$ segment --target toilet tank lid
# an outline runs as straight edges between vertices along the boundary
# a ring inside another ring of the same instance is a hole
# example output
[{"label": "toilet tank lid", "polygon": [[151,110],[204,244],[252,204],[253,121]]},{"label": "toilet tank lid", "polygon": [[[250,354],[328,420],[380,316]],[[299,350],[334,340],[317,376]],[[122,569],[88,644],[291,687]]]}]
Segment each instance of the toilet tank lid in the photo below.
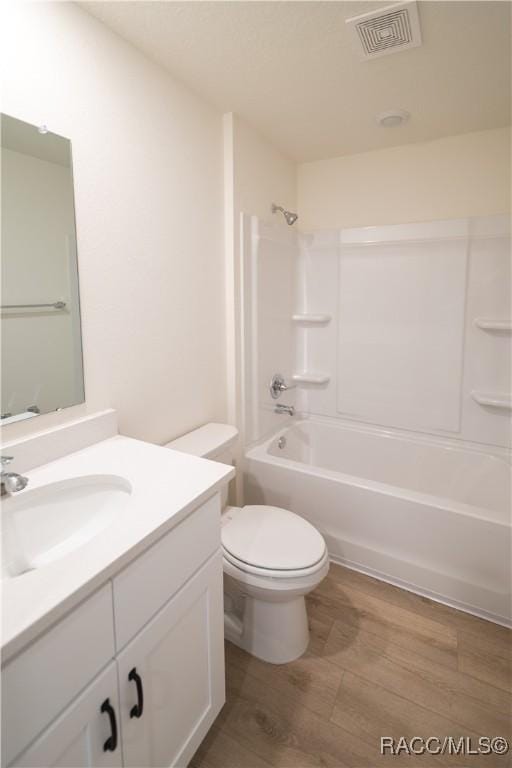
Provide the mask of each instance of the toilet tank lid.
[{"label": "toilet tank lid", "polygon": [[235,442],[238,435],[238,430],[234,427],[230,425],[218,423],[208,423],[199,428],[188,433],[166,444],[165,447],[182,452],[194,455],[199,457],[208,458],[227,448]]}]

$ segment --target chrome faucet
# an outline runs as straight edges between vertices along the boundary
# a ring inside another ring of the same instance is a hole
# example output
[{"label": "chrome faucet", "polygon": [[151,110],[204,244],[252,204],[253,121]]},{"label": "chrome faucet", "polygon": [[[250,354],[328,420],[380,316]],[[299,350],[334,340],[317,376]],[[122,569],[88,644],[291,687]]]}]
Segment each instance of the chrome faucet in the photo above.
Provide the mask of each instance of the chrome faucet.
[{"label": "chrome faucet", "polygon": [[293,416],[295,412],[295,410],[294,406],[282,404],[283,403],[277,403],[275,406],[274,412],[280,414],[288,414],[289,416]]},{"label": "chrome faucet", "polygon": [[1,483],[1,495],[3,496],[9,494],[15,493],[24,489],[27,485],[29,481],[27,477],[22,476],[14,472],[5,471],[3,468],[12,462],[13,458],[12,456],[1,456],[0,461],[2,469],[0,473]]},{"label": "chrome faucet", "polygon": [[273,375],[271,380],[269,383],[269,391],[273,399],[278,399],[282,393],[291,389],[294,389],[296,385],[287,385],[284,378],[281,374],[278,373]]}]

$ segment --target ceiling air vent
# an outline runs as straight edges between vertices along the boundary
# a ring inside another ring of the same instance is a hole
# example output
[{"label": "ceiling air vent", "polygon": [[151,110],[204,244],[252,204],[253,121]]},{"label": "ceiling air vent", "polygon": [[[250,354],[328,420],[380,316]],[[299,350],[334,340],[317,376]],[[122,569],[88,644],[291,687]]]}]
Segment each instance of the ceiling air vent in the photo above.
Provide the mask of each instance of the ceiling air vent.
[{"label": "ceiling air vent", "polygon": [[374,58],[419,46],[422,42],[417,5],[415,0],[390,5],[386,8],[360,15],[346,20],[346,24],[352,31],[353,39],[359,54],[362,59]]}]

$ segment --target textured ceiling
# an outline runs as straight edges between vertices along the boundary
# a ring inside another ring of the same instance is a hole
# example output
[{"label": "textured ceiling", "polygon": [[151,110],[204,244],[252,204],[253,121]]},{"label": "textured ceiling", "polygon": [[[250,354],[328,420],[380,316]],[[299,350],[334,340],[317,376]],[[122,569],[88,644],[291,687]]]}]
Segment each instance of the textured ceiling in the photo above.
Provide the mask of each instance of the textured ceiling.
[{"label": "textured ceiling", "polygon": [[[419,2],[419,9],[423,40],[421,47],[362,62],[353,48],[344,19],[390,3],[362,2],[293,2],[125,2],[121,0],[113,2],[83,2],[79,4],[222,111],[236,111],[289,156],[302,162],[510,124],[510,8],[508,2]],[[393,129],[379,128],[374,119],[378,112],[395,108],[406,109],[412,116],[406,125]]]}]

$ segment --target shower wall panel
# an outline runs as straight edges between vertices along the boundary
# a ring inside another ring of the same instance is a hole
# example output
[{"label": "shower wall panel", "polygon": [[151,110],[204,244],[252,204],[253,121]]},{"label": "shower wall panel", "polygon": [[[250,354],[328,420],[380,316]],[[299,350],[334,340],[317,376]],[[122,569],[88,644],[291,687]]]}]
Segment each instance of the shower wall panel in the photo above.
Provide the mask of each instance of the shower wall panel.
[{"label": "shower wall panel", "polygon": [[[332,231],[303,236],[301,247],[301,287],[297,312],[329,315],[329,323],[297,329],[298,351],[297,358],[299,369],[326,376],[329,382],[300,390],[302,408],[306,413],[458,438],[467,441],[502,446],[510,445],[510,319],[510,238],[508,222],[502,216]],[[474,397],[494,399],[499,405],[481,404]]]},{"label": "shower wall panel", "polygon": [[[298,241],[296,232],[284,224],[268,224],[255,217],[243,214],[242,218],[243,258],[243,285],[244,411],[244,430],[246,442],[258,440],[285,424],[288,416],[274,413],[275,402],[270,395],[269,384],[274,373],[282,374],[287,383],[292,383],[292,375],[295,369],[295,339],[292,315],[297,302],[296,297],[298,253]],[[279,397],[279,401],[296,407],[296,390],[292,389]]]},{"label": "shower wall panel", "polygon": [[337,409],[340,414],[365,421],[410,429],[459,431],[463,353],[467,244],[465,240],[435,241],[343,246],[340,254],[337,374]]}]

